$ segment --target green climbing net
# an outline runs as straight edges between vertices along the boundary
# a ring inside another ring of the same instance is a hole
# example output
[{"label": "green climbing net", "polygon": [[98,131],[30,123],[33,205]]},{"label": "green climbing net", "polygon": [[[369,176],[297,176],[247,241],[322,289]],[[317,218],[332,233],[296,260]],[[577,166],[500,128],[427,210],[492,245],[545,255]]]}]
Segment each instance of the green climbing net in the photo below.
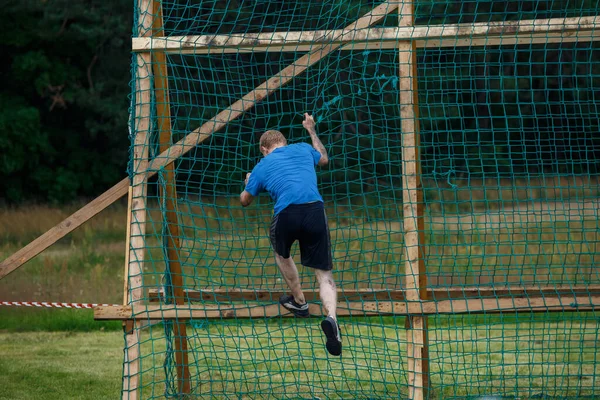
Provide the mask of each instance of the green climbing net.
[{"label": "green climbing net", "polygon": [[[597,267],[600,261],[598,210],[600,159],[600,50],[594,25],[586,30],[517,35],[519,41],[489,36],[421,40],[417,53],[421,169],[424,195],[425,259],[428,290],[446,299],[450,292],[472,298],[473,288],[481,289],[485,298],[524,296],[504,289],[530,287],[552,294],[562,291],[590,294],[600,282]],[[271,252],[267,233],[273,205],[265,194],[244,210],[238,200],[245,176],[259,160],[258,137],[267,129],[279,129],[293,142],[309,141],[300,123],[305,112],[315,115],[318,132],[330,155],[330,166],[318,171],[320,189],[325,199],[332,238],[335,278],[340,290],[370,289],[401,290],[405,284],[405,246],[403,233],[402,154],[398,49],[388,45],[379,49],[350,46],[331,52],[174,162],[176,199],[160,195],[172,183],[163,167],[148,181],[143,272],[143,304],[171,304],[174,290],[167,248],[170,233],[166,221],[168,199],[177,205],[179,253],[187,304],[228,309],[235,303],[258,307],[277,302],[268,293],[286,290]],[[404,316],[351,316],[341,319],[344,353],[339,359],[327,355],[317,319],[299,320],[277,315],[226,319],[199,318],[186,321],[187,338],[176,337],[173,320],[152,323],[142,331],[139,378],[142,398],[176,397],[179,389],[176,360],[177,341],[187,340],[191,393],[201,398],[383,398],[408,396],[407,333]],[[469,398],[492,395],[514,398],[593,398],[600,395],[598,315],[593,312],[532,313],[527,310],[516,313],[429,316],[430,398]],[[209,53],[199,51],[171,52],[166,56],[171,135],[174,144],[305,54],[306,50],[228,52],[215,48]],[[165,0],[160,2],[165,33],[175,43],[187,35],[231,34],[343,29],[380,4],[369,1],[310,1]],[[592,17],[600,14],[598,3],[584,0],[507,2],[431,0],[415,2],[415,25],[420,26],[503,22],[519,20]],[[148,151],[150,160],[160,155],[156,96],[151,98],[152,125]],[[385,10],[374,27],[398,27],[398,12]],[[258,301],[230,297],[232,289],[268,294]],[[316,291],[314,273],[300,266],[305,291]],[[142,11],[137,0],[135,14],[154,19],[159,13]],[[138,86],[132,85],[132,114],[137,108]],[[134,55],[132,67],[135,82],[140,60]],[[220,294],[201,298],[190,295],[199,292]],[[134,37],[144,19],[136,17]],[[150,302],[158,289],[163,300]],[[138,133],[132,121],[132,143]],[[142,173],[131,167],[130,176]]]}]

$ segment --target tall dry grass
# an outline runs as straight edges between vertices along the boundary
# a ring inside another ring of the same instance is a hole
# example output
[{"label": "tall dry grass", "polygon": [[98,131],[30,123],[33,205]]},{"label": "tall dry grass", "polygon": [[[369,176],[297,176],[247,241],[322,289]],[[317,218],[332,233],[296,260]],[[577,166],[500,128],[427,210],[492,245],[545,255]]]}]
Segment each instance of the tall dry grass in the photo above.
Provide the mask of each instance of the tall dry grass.
[{"label": "tall dry grass", "polygon": [[[10,301],[53,301],[76,302],[122,302],[123,267],[125,258],[126,206],[121,202],[110,207],[0,281],[0,299]],[[64,207],[54,207],[46,205],[29,205],[21,207],[0,209],[0,258],[4,259],[61,221],[79,208],[80,203]]]},{"label": "tall dry grass", "polygon": [[[428,182],[425,193],[431,199],[432,190],[445,199],[446,190],[455,194],[439,210],[430,202],[425,216],[426,262],[429,285],[435,287],[507,284],[586,284],[600,282],[595,266],[599,263],[600,230],[598,224],[597,179],[573,177],[546,177],[542,180],[499,182],[470,181],[468,186],[441,189]],[[186,288],[231,286],[260,289],[284,286],[273,260],[268,235],[272,206],[265,195],[249,208],[241,208],[237,197],[216,199],[183,198],[178,202],[181,230],[181,252]],[[125,248],[126,204],[122,201],[107,209],[14,273],[0,281],[0,293],[3,300],[36,300],[121,302]],[[337,282],[342,287],[403,287],[405,269],[402,215],[402,205],[387,199],[368,197],[327,202]],[[79,205],[60,208],[38,205],[0,209],[0,257],[4,258],[60,221],[77,209]],[[148,215],[144,285],[154,288],[164,283],[165,257],[163,246],[163,223],[159,206],[155,198],[148,201]],[[314,274],[300,266],[305,286],[315,288]],[[466,206],[470,210],[457,215],[453,212]],[[298,262],[299,256],[296,246],[293,253]]]},{"label": "tall dry grass", "polygon": [[[86,203],[76,203],[60,207],[41,204],[28,204],[16,207],[8,207],[0,208],[0,246],[12,246],[25,245],[62,221],[83,206]],[[87,238],[101,239],[107,241],[124,240],[126,220],[126,204],[125,200],[120,200],[107,208],[67,236],[60,244],[64,244]]]},{"label": "tall dry grass", "polygon": [[526,179],[479,179],[457,178],[445,181],[428,178],[423,179],[424,195],[425,202],[433,213],[465,213],[516,207],[527,203],[538,202],[581,202],[592,199],[597,199],[600,195],[600,177],[587,175],[541,175],[530,177]]}]

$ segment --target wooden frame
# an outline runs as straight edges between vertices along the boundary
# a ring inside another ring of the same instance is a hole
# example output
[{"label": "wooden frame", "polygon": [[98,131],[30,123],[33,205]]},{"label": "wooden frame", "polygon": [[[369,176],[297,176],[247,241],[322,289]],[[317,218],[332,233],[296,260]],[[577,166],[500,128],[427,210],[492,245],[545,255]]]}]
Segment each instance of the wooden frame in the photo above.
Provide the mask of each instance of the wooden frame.
[{"label": "wooden frame", "polygon": [[[151,83],[152,73],[150,53],[142,53],[137,55],[134,119],[135,134],[133,150],[133,175],[131,185],[129,189],[128,216],[129,225],[127,241],[129,245],[126,251],[125,277],[126,281],[124,299],[129,307],[139,304],[143,296],[143,284],[142,273],[145,254],[146,205],[148,174],[148,159],[152,126],[151,115]],[[125,324],[125,339],[123,380],[122,393],[123,399],[139,399],[140,365],[141,321],[132,320],[132,323]],[[153,2],[149,0],[140,0],[140,7],[138,32],[139,36],[151,36],[152,28]]]},{"label": "wooden frame", "polygon": [[[408,36],[420,47],[474,46],[527,44],[532,43],[592,41],[600,40],[598,31],[593,24],[600,16],[544,20],[546,24],[542,22],[517,24],[517,31],[514,24],[504,23],[495,28],[492,24],[458,24],[453,27],[455,33],[446,38],[427,33],[427,40],[413,36]],[[221,112],[212,119],[161,154],[152,161],[148,177],[154,175],[157,169],[166,165],[183,155],[250,109],[260,101],[306,69],[293,64],[279,74],[282,78],[269,80]],[[119,199],[127,193],[129,181],[125,178],[91,202],[36,239],[20,250],[0,262],[0,279],[14,271]],[[378,22],[387,14],[398,8],[399,2],[386,2],[377,7],[353,24],[341,31],[351,32],[358,31]],[[338,45],[323,44],[315,49],[313,44],[271,44],[266,48],[272,51],[310,51],[314,58],[319,53],[327,54],[338,49],[351,49]],[[204,49],[187,44],[182,48],[182,42],[171,36],[168,40],[142,36],[133,39],[132,45],[139,50],[150,45],[153,51],[161,51],[155,44],[145,44],[152,40],[162,40],[166,43],[178,43],[182,53],[189,52],[196,54],[210,52],[208,46]],[[262,51],[260,46],[254,47],[250,45],[251,35],[245,35],[246,44],[240,44],[238,48],[234,47],[234,35],[228,35],[229,41],[220,39],[227,47],[210,47],[222,52]],[[388,49],[397,48],[399,39],[395,37],[387,41],[378,40],[374,43],[367,41],[362,44],[352,45],[352,49]],[[309,54],[298,60],[295,64],[306,63],[306,67],[318,62],[320,58],[313,62]],[[478,38],[472,38],[459,33],[464,28],[477,32]],[[560,20],[570,24],[560,29]],[[186,39],[186,43],[195,43],[194,39]],[[411,29],[399,27],[390,30]],[[559,32],[552,36],[547,35],[551,32]],[[207,40],[197,40],[208,44]]]},{"label": "wooden frame", "polygon": [[[347,316],[365,317],[369,316],[390,315],[410,316],[413,320],[412,330],[416,330],[414,319],[431,315],[490,314],[524,312],[570,312],[600,310],[600,295],[578,294],[580,295],[568,294],[552,296],[517,296],[509,298],[486,298],[454,299],[438,301],[419,300],[415,301],[396,301],[338,302],[338,315],[342,317]],[[228,304],[212,305],[155,305],[99,306],[94,308],[94,319],[99,320],[125,320],[198,319],[265,318],[282,316],[293,317],[293,315],[278,304]],[[412,354],[408,355],[414,357],[415,363],[412,371],[415,381],[423,381],[418,375],[428,373],[425,369],[417,370],[417,365],[426,363],[417,363],[421,358]],[[310,304],[311,315],[321,317],[322,313],[320,305]],[[417,330],[411,339],[413,350],[417,348],[417,336],[422,330]],[[426,389],[413,382],[413,396]],[[421,343],[422,348],[427,343]]]},{"label": "wooden frame", "polygon": [[[160,186],[160,196],[164,199],[167,231],[167,269],[171,278],[173,299],[178,306],[184,304],[183,287],[184,287],[180,259],[180,233],[176,202],[177,196],[174,164],[165,165],[162,175],[165,184]],[[164,153],[172,144],[171,113],[168,86],[168,70],[165,52],[153,52],[152,54],[157,121],[159,136],[159,151]],[[176,321],[173,325],[176,370],[177,372],[178,394],[185,395],[191,393],[187,330],[185,323]],[[153,21],[152,30],[152,36],[162,36],[164,32],[161,1],[153,0],[153,7],[156,15]]]},{"label": "wooden frame", "polygon": [[[498,46],[521,45],[552,43],[582,43],[600,40],[600,31],[584,29],[577,31],[573,31],[546,33],[534,33],[511,36],[503,35],[490,35],[479,37],[469,37],[461,36],[446,38],[414,39],[417,48],[475,47],[482,46]],[[315,46],[310,44],[278,44],[258,46],[254,48],[248,45],[239,49],[232,47],[213,47],[189,48],[183,49],[179,52],[171,51],[180,54],[193,54],[197,55],[208,54],[227,54],[257,52],[308,52]],[[398,40],[384,40],[382,41],[370,41],[344,44],[338,50],[349,51],[377,50],[394,49],[398,48]]]},{"label": "wooden frame", "polygon": [[488,45],[490,37],[495,39],[494,44],[530,43],[532,38],[544,39],[544,43],[554,43],[563,42],[567,38],[578,41],[589,41],[598,40],[600,33],[594,28],[600,24],[600,16],[583,17],[543,19],[497,22],[419,26],[405,26],[382,28],[326,30],[316,31],[275,32],[254,34],[208,35],[158,37],[140,37],[132,39],[132,49],[137,52],[154,51],[201,54],[213,52],[219,53],[228,52],[234,53],[248,51],[256,52],[267,51],[305,51],[317,45],[324,46],[335,46],[342,50],[357,50],[379,48],[385,43],[390,48],[396,48],[399,42],[406,41],[416,42],[417,47],[451,47]]},{"label": "wooden frame", "polygon": [[[432,301],[436,301],[453,299],[490,298],[535,297],[546,297],[590,294],[600,296],[600,285],[576,286],[565,285],[559,286],[544,285],[540,286],[466,287],[455,287],[427,289],[425,299]],[[184,296],[187,302],[277,302],[280,296],[288,293],[287,288],[279,288],[256,290],[231,288],[225,289],[206,288],[202,290],[184,290]],[[342,302],[373,301],[383,302],[388,301],[407,301],[406,292],[402,290],[378,289],[348,289],[338,288],[338,299]],[[149,302],[158,302],[162,294],[162,289],[149,289],[148,294]],[[307,302],[319,301],[319,292],[315,290],[303,290]]]},{"label": "wooden frame", "polygon": [[[424,243],[424,209],[420,167],[419,140],[417,59],[417,48],[414,40],[407,40],[398,44],[399,60],[399,101],[401,124],[402,152],[402,185],[404,228],[405,254],[406,263],[404,271],[406,292],[405,296],[408,302],[427,300]],[[427,319],[425,315],[409,315],[406,321],[407,334],[408,386],[410,399],[419,400],[426,398],[429,390],[429,360]],[[398,30],[414,30],[414,3],[408,0],[399,11]]]}]

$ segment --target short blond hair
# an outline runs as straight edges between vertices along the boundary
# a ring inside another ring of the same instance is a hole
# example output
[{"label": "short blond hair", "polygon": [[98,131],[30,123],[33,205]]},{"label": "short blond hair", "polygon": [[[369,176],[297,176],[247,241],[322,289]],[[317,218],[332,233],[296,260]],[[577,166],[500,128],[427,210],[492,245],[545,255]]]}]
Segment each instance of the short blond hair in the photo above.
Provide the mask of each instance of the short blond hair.
[{"label": "short blond hair", "polygon": [[287,141],[283,134],[276,130],[270,130],[263,133],[260,138],[260,146],[265,148],[270,149],[278,144],[287,145]]}]

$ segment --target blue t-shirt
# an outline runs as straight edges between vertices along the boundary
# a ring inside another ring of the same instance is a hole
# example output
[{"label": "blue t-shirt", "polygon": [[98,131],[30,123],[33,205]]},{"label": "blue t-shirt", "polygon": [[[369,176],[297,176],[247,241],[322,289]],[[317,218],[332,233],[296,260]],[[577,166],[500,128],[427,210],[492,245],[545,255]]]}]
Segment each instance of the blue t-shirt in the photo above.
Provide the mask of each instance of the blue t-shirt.
[{"label": "blue t-shirt", "polygon": [[268,192],[275,204],[273,213],[276,215],[291,204],[301,204],[323,200],[318,190],[315,167],[322,155],[307,143],[299,143],[278,148],[262,159],[253,169],[245,190],[255,197],[264,191]]}]

